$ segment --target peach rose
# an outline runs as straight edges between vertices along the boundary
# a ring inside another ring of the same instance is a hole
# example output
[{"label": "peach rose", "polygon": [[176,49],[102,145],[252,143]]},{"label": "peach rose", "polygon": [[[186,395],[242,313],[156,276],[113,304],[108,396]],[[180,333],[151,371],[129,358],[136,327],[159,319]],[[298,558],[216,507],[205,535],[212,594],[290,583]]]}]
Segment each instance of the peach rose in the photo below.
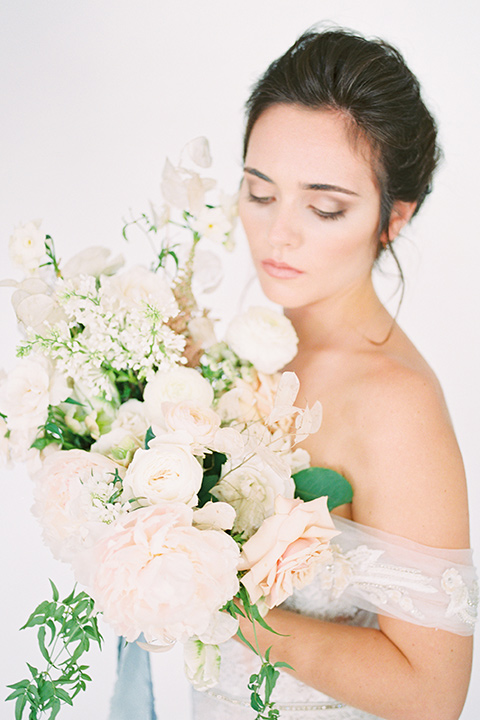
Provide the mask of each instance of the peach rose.
[{"label": "peach rose", "polygon": [[239,570],[248,570],[241,580],[248,591],[252,602],[256,602],[264,595],[266,606],[270,608],[277,606],[290,596],[295,588],[299,589],[312,581],[317,563],[329,561],[330,557],[329,544],[330,539],[340,533],[334,527],[327,506],[327,498],[323,497],[307,502],[297,499],[288,499],[278,495],[275,502],[275,514],[265,520],[259,529],[243,546]]}]

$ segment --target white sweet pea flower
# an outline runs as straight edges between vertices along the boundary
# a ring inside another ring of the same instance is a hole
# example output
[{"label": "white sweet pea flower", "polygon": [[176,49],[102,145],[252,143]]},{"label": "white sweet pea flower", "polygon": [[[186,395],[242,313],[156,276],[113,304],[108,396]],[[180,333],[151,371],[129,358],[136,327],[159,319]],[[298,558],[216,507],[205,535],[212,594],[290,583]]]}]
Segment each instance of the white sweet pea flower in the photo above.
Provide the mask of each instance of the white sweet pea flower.
[{"label": "white sweet pea flower", "polygon": [[196,637],[187,640],[184,644],[184,663],[185,673],[187,678],[196,690],[203,691],[213,687],[218,683],[219,678],[221,657],[218,645],[208,644],[204,643]]},{"label": "white sweet pea flower", "polygon": [[207,138],[201,136],[190,141],[185,147],[192,161],[200,167],[207,168],[211,166],[212,160],[209,145]]},{"label": "white sweet pea flower", "polygon": [[258,371],[269,374],[277,372],[296,356],[298,339],[290,320],[284,316],[270,309],[259,307],[252,307],[245,313],[234,318],[227,329],[226,341],[238,356],[252,363]]},{"label": "white sweet pea flower", "polygon": [[234,508],[229,504],[222,502],[216,502],[208,501],[202,508],[194,509],[193,520],[194,526],[202,530],[228,530],[232,529],[236,514]]},{"label": "white sweet pea flower", "polygon": [[189,207],[188,198],[188,192],[186,182],[181,172],[172,165],[167,157],[162,174],[161,188],[162,194],[168,204],[183,210]]},{"label": "white sweet pea flower", "polygon": [[41,262],[45,257],[45,234],[40,231],[41,220],[35,220],[16,227],[9,241],[9,254],[13,263],[21,267],[26,271],[31,272],[37,270]]},{"label": "white sweet pea flower", "polygon": [[69,279],[82,275],[90,275],[96,277],[103,275],[112,275],[118,271],[124,264],[124,259],[122,255],[118,255],[113,259],[110,258],[111,250],[107,248],[99,246],[95,246],[82,250],[71,258],[62,268],[62,278]]},{"label": "white sweet pea flower", "polygon": [[133,435],[123,428],[117,427],[109,432],[100,436],[96,442],[91,446],[90,451],[95,452],[108,457],[120,465],[128,467],[135,453],[142,445]]},{"label": "white sweet pea flower", "polygon": [[150,208],[153,219],[153,223],[158,230],[166,226],[170,220],[170,205],[164,203],[159,210],[150,200]]},{"label": "white sweet pea flower", "polygon": [[227,217],[221,207],[209,207],[205,206],[195,220],[191,224],[193,229],[199,233],[202,237],[207,237],[213,241],[222,243],[225,239],[225,237],[233,228],[232,222]]},{"label": "white sweet pea flower", "polygon": [[156,423],[163,426],[162,402],[179,402],[185,400],[189,400],[203,407],[210,407],[214,398],[213,390],[208,381],[201,376],[199,372],[191,368],[177,367],[170,370],[158,371],[146,385],[144,393],[144,399],[147,416],[151,423]]}]

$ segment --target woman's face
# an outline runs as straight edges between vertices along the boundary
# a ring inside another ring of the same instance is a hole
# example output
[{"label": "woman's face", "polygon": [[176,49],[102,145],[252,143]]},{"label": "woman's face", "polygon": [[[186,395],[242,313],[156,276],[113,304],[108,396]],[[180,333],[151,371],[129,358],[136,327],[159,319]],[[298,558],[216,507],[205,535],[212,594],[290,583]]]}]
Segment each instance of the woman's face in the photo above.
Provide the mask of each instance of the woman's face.
[{"label": "woman's face", "polygon": [[239,203],[240,216],[247,235],[253,260],[264,292],[272,301],[292,309],[355,293],[369,283],[378,243],[378,231],[380,216],[380,194],[372,168],[369,146],[360,138],[354,142],[345,120],[340,114],[288,105],[275,105],[265,111],[254,125],[249,142]]}]

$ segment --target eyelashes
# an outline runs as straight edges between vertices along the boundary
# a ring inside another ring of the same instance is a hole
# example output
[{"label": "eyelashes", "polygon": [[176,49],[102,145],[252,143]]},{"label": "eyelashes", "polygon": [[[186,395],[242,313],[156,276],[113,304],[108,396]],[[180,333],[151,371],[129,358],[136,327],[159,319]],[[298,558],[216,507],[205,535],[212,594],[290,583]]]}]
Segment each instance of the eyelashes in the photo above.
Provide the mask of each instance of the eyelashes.
[{"label": "eyelashes", "polygon": [[[317,216],[324,220],[337,220],[344,216],[346,210],[341,210],[330,212],[323,211],[313,206],[309,206],[310,208],[315,214]],[[249,192],[248,201],[263,205],[267,205],[274,201],[274,198],[271,196],[257,196]]]}]

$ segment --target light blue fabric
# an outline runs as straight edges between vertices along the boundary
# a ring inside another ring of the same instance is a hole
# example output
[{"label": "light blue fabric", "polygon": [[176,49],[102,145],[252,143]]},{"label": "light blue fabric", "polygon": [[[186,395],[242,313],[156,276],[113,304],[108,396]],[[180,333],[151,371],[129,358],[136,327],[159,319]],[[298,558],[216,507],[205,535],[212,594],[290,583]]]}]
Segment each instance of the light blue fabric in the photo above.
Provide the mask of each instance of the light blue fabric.
[{"label": "light blue fabric", "polygon": [[138,646],[136,642],[126,644],[125,638],[119,638],[118,649],[118,661],[117,678],[110,707],[109,720],[156,720],[149,653]]}]

